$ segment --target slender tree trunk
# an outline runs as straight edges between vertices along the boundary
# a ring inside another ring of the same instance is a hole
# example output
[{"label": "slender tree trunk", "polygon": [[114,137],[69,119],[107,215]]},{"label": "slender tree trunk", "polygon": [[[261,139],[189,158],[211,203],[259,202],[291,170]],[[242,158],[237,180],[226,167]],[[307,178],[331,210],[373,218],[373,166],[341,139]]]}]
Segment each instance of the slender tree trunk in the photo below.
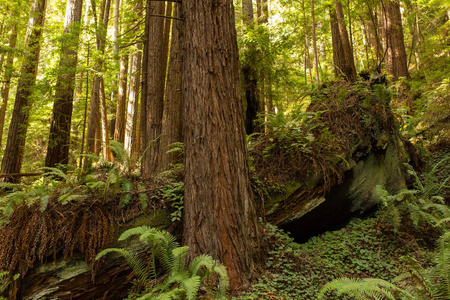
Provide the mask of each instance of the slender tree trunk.
[{"label": "slender tree trunk", "polygon": [[[305,0],[302,0],[302,6],[304,23],[305,43],[305,56],[307,68],[309,69],[310,82],[312,88],[313,85],[313,80],[311,66],[311,62],[309,50],[310,46],[309,45],[308,31],[306,14],[305,5]],[[307,80],[305,80],[305,84],[307,84]],[[306,68],[305,71],[306,73]]]},{"label": "slender tree trunk", "polygon": [[163,15],[165,11],[165,3],[160,1],[155,1],[147,0],[146,28],[145,33],[146,41],[144,49],[144,58],[143,85],[141,107],[141,122],[142,146],[143,158],[141,168],[141,173],[144,178],[147,178],[155,173],[157,167],[157,163],[159,151],[159,140],[161,132],[161,126],[163,110],[164,90],[165,77],[163,44],[164,22],[164,18],[151,15]]},{"label": "slender tree trunk", "polygon": [[318,67],[318,55],[317,51],[316,32],[315,14],[314,5],[314,1],[316,0],[311,0],[311,9],[312,33],[312,39],[313,45],[314,65],[314,70],[315,78],[316,82],[320,82]]},{"label": "slender tree trunk", "polygon": [[119,84],[117,103],[116,116],[114,136],[115,140],[121,143],[124,143],[125,135],[125,126],[126,120],[125,122],[126,105],[127,85],[128,65],[129,55],[122,55],[120,59]]},{"label": "slender tree trunk", "polygon": [[16,44],[17,40],[17,25],[15,22],[12,26],[11,32],[9,40],[9,46],[10,50],[7,55],[5,71],[3,78],[3,83],[1,91],[1,100],[2,100],[0,108],[0,148],[2,148],[3,132],[8,101],[9,99],[9,93],[11,84],[11,80],[13,72],[13,65],[14,61]]},{"label": "slender tree trunk", "polygon": [[[242,66],[243,82],[245,93],[245,98],[247,105],[245,122],[246,132],[247,134],[251,134],[255,131],[256,127],[254,123],[260,110],[259,106],[258,87],[258,74],[255,66],[257,63],[257,58],[258,54],[254,46],[252,45],[246,49],[247,54],[246,59]],[[242,8],[243,12],[242,17],[244,24],[244,30],[246,31],[254,29],[254,16],[252,0],[242,0]]]},{"label": "slender tree trunk", "polygon": [[171,2],[167,2],[165,12],[165,16],[167,16],[164,21],[163,40],[163,64],[164,76],[166,79],[167,70],[169,55],[169,47],[170,35],[172,23],[172,4]]},{"label": "slender tree trunk", "polygon": [[113,157],[111,151],[109,147],[109,136],[108,127],[107,112],[106,99],[105,95],[104,80],[102,76],[100,79],[100,97],[101,119],[101,132],[102,140],[103,158],[107,161],[112,161]]},{"label": "slender tree trunk", "polygon": [[[24,57],[21,69],[21,73],[18,84],[13,112],[8,135],[7,143],[2,162],[1,173],[5,174],[14,173],[19,173],[21,169],[28,126],[29,112],[32,106],[31,97],[37,74],[40,52],[40,42],[42,34],[42,30],[45,20],[46,0],[35,0],[30,14],[29,25],[25,42],[25,50]],[[5,178],[4,181],[12,182],[17,181],[17,179]]]},{"label": "slender tree trunk", "polygon": [[348,36],[347,31],[344,24],[344,17],[341,4],[338,0],[334,0],[335,8],[330,8],[331,24],[331,28],[333,48],[333,56],[335,76],[338,77],[342,74],[348,82],[353,82],[356,80],[356,69],[354,63],[353,53],[350,45]]},{"label": "slender tree trunk", "polygon": [[[117,111],[119,104],[118,93],[120,82],[120,69],[122,61],[119,52],[119,45],[120,43],[118,37],[120,33],[119,22],[120,24],[120,8],[121,0],[114,0],[114,19],[112,36],[113,48],[113,57],[112,61],[114,66],[113,67],[114,70],[118,70],[117,75],[112,84],[111,91],[111,112],[115,112],[116,116],[111,119],[110,124],[110,134],[113,139],[117,140],[119,132],[116,131],[117,114],[120,113]],[[123,117],[120,121],[124,121]],[[124,124],[120,124],[120,126],[124,126]]]},{"label": "slender tree trunk", "polygon": [[59,73],[56,85],[55,97],[49,139],[45,164],[46,167],[55,167],[57,163],[65,164],[69,164],[69,152],[70,138],[71,122],[73,106],[73,97],[74,93],[77,58],[78,45],[80,30],[80,23],[82,11],[82,0],[67,0],[66,13],[59,68]]},{"label": "slender tree trunk", "polygon": [[[173,25],[170,52],[169,67],[167,79],[167,84],[165,92],[165,97],[160,145],[161,154],[160,155],[159,172],[166,170],[172,164],[180,162],[179,153],[167,153],[168,149],[167,146],[176,142],[183,142],[183,114],[181,86],[182,78],[182,64],[181,41],[182,36],[181,31],[182,21],[178,20],[174,20]],[[181,10],[181,6],[175,3],[174,14],[177,18],[180,18]]]},{"label": "slender tree trunk", "polygon": [[[96,73],[93,77],[93,81],[88,125],[87,136],[87,153],[97,153],[99,150],[95,151],[96,137],[96,131],[100,122],[100,91],[102,76],[104,62],[103,57],[105,51],[106,35],[106,31],[108,26],[110,6],[111,6],[111,0],[103,0],[103,18],[101,23],[97,25],[96,36],[97,48],[101,55],[97,59],[94,68]],[[92,8],[95,16],[96,15],[95,8],[95,1],[92,1]]]},{"label": "slender tree trunk", "polygon": [[183,0],[184,31],[183,46],[186,55],[183,61],[183,84],[185,167],[184,225],[183,240],[184,244],[190,247],[190,258],[205,253],[223,262],[227,268],[232,290],[248,288],[252,280],[256,278],[257,266],[265,260],[261,226],[257,220],[256,207],[250,186],[242,107],[240,100],[239,67],[233,4],[231,0],[217,0],[212,2],[200,0]]},{"label": "slender tree trunk", "polygon": [[[131,73],[130,82],[130,91],[127,112],[126,126],[124,147],[130,157],[133,157],[133,150],[138,142],[136,132],[139,127],[137,127],[139,100],[139,95],[141,75],[142,47],[142,43],[138,42],[132,51],[131,58],[130,75]],[[135,5],[134,10],[137,14],[136,24],[142,16],[142,0],[139,0],[137,4]],[[135,31],[137,36],[141,28],[137,25]]]}]

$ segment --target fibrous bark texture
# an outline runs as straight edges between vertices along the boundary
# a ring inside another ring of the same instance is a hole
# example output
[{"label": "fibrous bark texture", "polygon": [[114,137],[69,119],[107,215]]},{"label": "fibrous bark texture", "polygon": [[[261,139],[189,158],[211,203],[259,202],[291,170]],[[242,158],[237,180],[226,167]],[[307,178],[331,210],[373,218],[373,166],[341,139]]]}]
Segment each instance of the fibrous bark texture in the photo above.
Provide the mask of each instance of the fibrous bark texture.
[{"label": "fibrous bark texture", "polygon": [[71,121],[73,106],[73,96],[74,92],[77,58],[77,52],[80,29],[78,25],[81,19],[82,9],[82,0],[67,0],[66,13],[59,68],[59,74],[56,85],[55,100],[50,128],[49,140],[45,162],[45,167],[54,167],[57,163],[65,164],[69,164],[69,151],[70,137]]},{"label": "fibrous bark texture", "polygon": [[[40,43],[45,17],[45,13],[47,0],[36,0],[31,10],[25,44],[25,51],[18,84],[13,112],[9,130],[5,153],[2,162],[1,172],[4,174],[13,173],[19,173],[21,168],[28,126],[29,112],[32,106],[31,97],[33,88],[35,84],[37,73],[40,51]],[[15,181],[15,179],[5,177],[5,181]]]},{"label": "fibrous bark texture", "polygon": [[264,251],[260,225],[257,220],[256,205],[251,193],[240,92],[238,51],[236,39],[234,8],[231,0],[183,0],[184,31],[183,46],[185,53],[183,61],[183,87],[185,164],[184,229],[183,238],[184,244],[190,247],[191,258],[203,253],[211,255],[226,265],[232,289],[246,288],[255,275],[256,264],[264,260]]}]

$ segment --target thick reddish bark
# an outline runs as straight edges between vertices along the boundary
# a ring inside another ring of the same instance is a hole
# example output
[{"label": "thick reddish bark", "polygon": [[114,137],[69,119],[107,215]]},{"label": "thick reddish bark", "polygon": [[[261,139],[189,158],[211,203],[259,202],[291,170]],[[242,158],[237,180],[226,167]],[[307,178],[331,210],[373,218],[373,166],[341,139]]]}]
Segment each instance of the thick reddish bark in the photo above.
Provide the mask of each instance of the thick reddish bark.
[{"label": "thick reddish bark", "polygon": [[71,121],[73,106],[73,98],[76,72],[78,43],[80,30],[79,23],[81,19],[82,9],[82,0],[67,0],[66,13],[59,68],[60,72],[56,84],[55,99],[50,130],[49,140],[45,162],[45,167],[55,167],[57,163],[65,164],[69,164],[69,151],[70,139]]},{"label": "thick reddish bark", "polygon": [[183,46],[185,56],[183,60],[183,88],[185,165],[184,228],[183,239],[185,244],[190,247],[191,258],[203,253],[211,255],[226,265],[232,289],[246,288],[255,277],[257,268],[255,265],[265,260],[261,227],[257,220],[256,205],[251,192],[244,130],[242,106],[240,101],[239,66],[236,38],[234,9],[231,0],[206,1],[202,0],[183,0],[184,31]]}]

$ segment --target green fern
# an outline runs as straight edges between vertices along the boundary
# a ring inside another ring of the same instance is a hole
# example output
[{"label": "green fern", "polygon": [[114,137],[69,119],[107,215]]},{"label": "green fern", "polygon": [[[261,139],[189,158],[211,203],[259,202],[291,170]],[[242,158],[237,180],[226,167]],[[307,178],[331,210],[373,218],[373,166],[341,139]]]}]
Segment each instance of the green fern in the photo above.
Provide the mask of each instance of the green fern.
[{"label": "green fern", "polygon": [[319,298],[323,298],[325,294],[335,291],[338,296],[345,294],[357,300],[383,299],[396,300],[395,295],[397,293],[405,297],[405,299],[409,299],[414,300],[414,297],[406,291],[387,281],[380,279],[366,278],[362,279],[346,278],[340,278],[327,283],[319,292]]},{"label": "green fern", "polygon": [[[217,262],[207,255],[201,255],[194,259],[191,265],[188,268],[186,262],[189,247],[185,246],[180,247],[173,236],[170,233],[146,226],[142,226],[127,230],[119,236],[119,241],[123,241],[133,236],[138,236],[140,241],[151,247],[152,258],[149,268],[135,255],[124,249],[113,248],[104,250],[97,255],[96,260],[109,253],[114,252],[118,253],[124,257],[133,269],[138,278],[145,282],[147,287],[152,287],[147,290],[146,294],[137,299],[196,299],[199,288],[206,278],[216,273],[219,278],[219,289],[216,294],[216,298],[224,298],[228,284],[228,278],[225,267]],[[156,284],[156,260],[159,261],[163,269],[168,275],[162,284]]]}]

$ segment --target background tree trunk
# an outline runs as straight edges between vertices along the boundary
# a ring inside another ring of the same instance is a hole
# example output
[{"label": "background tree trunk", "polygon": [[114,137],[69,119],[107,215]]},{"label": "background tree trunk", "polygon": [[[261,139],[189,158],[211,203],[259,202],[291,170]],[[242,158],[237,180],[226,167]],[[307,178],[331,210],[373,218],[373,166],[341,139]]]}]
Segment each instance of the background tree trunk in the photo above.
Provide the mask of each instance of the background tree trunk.
[{"label": "background tree trunk", "polygon": [[407,64],[407,59],[404,41],[403,29],[401,19],[400,5],[397,1],[383,0],[385,20],[383,24],[385,27],[385,37],[387,46],[386,67],[387,72],[393,75],[395,81],[400,77],[404,77],[409,78],[409,74]]},{"label": "background tree trunk", "polygon": [[[257,59],[257,52],[254,46],[252,45],[246,49],[247,54],[246,59],[242,66],[243,82],[245,93],[245,98],[247,105],[245,123],[246,133],[251,134],[255,131],[256,127],[254,123],[260,110],[259,106],[258,83],[258,74],[256,69]],[[244,24],[244,30],[246,31],[254,29],[254,17],[252,0],[242,0],[242,17]]]},{"label": "background tree trunk", "polygon": [[0,149],[2,146],[3,132],[5,120],[7,106],[9,98],[9,94],[11,83],[12,76],[13,72],[13,65],[14,61],[15,53],[14,51],[16,47],[17,37],[17,25],[15,22],[12,26],[9,41],[9,46],[10,50],[7,55],[6,62],[5,70],[3,78],[3,83],[0,96],[2,101],[0,108]]},{"label": "background tree trunk", "polygon": [[[45,20],[46,0],[36,0],[33,5],[30,15],[28,32],[25,42],[25,51],[21,69],[21,73],[18,84],[13,112],[8,134],[7,144],[2,162],[1,173],[5,174],[12,173],[19,173],[21,168],[28,126],[29,112],[32,105],[30,97],[36,80],[38,66],[40,53],[40,42],[42,34],[42,30]],[[13,182],[19,179],[5,178],[4,181],[9,181]]]},{"label": "background tree trunk", "polygon": [[331,27],[333,50],[333,57],[335,76],[337,77],[343,75],[347,81],[352,82],[356,81],[356,69],[355,67],[352,49],[349,42],[349,39],[346,28],[345,29],[344,18],[341,2],[334,0],[335,8],[330,8],[331,23]]},{"label": "background tree trunk", "polygon": [[144,49],[143,81],[143,85],[141,105],[141,122],[142,148],[143,156],[141,168],[141,173],[144,178],[148,178],[149,176],[153,175],[156,170],[159,151],[159,140],[161,132],[161,126],[163,110],[165,76],[166,72],[163,68],[164,64],[163,40],[164,26],[164,18],[151,15],[163,15],[165,11],[165,3],[161,1],[155,1],[147,0],[146,28],[145,33],[146,41]]},{"label": "background tree trunk", "polygon": [[[183,142],[183,114],[181,86],[182,78],[182,65],[181,42],[182,35],[181,32],[182,21],[178,20],[174,20],[173,25],[171,41],[169,65],[165,95],[164,108],[162,122],[162,130],[160,144],[160,156],[159,171],[167,170],[170,165],[175,163],[180,162],[179,153],[167,153],[168,149],[167,146],[176,142]],[[174,15],[176,18],[180,18],[181,8],[179,4],[175,3],[174,11]]]},{"label": "background tree trunk", "polygon": [[114,140],[115,140],[123,144],[125,137],[125,117],[127,101],[126,97],[127,93],[127,85],[128,65],[129,55],[122,55],[120,59],[119,84],[118,94],[117,101],[116,118],[114,136]]},{"label": "background tree trunk", "polygon": [[[133,150],[138,142],[137,135],[136,133],[138,128],[137,124],[138,120],[139,94],[141,82],[140,83],[141,78],[142,44],[141,42],[137,42],[135,48],[133,48],[131,56],[130,77],[130,89],[127,113],[125,135],[124,147],[130,157],[133,157]],[[135,5],[134,10],[137,15],[136,23],[140,21],[139,19],[142,18],[142,0],[139,0],[137,4]],[[135,29],[136,36],[139,34],[140,26],[137,25]]]},{"label": "background tree trunk", "polygon": [[[96,73],[93,77],[93,82],[92,89],[90,110],[89,117],[87,135],[87,153],[96,153],[99,151],[95,145],[96,143],[96,130],[99,130],[100,118],[101,117],[100,110],[100,91],[104,61],[103,56],[105,52],[106,32],[108,26],[110,6],[111,6],[111,0],[103,0],[103,12],[102,16],[103,18],[101,23],[97,25],[96,34],[97,48],[101,54],[98,58],[94,67]],[[92,1],[92,8],[95,15],[95,1]]]},{"label": "background tree trunk", "polygon": [[45,167],[55,167],[57,163],[65,164],[69,164],[69,157],[70,135],[74,93],[77,58],[78,45],[80,30],[80,23],[82,11],[82,0],[68,0],[66,6],[66,13],[60,61],[59,66],[59,74],[56,85],[55,98],[46,158],[45,163]]},{"label": "background tree trunk", "polygon": [[251,192],[242,110],[240,99],[239,70],[238,52],[236,38],[234,9],[231,0],[204,1],[200,0],[183,0],[184,31],[183,46],[185,53],[183,61],[183,86],[185,167],[184,226],[183,241],[190,249],[190,258],[202,254],[209,254],[223,262],[227,268],[232,290],[249,287],[249,283],[255,278],[257,267],[254,265],[264,261],[264,253],[261,226],[257,220],[256,206]]},{"label": "background tree trunk", "polygon": [[314,5],[314,1],[316,0],[311,0],[311,11],[312,35],[313,48],[314,64],[314,69],[315,79],[318,84],[320,81],[318,67],[318,55],[317,51],[316,32],[315,14]]}]

